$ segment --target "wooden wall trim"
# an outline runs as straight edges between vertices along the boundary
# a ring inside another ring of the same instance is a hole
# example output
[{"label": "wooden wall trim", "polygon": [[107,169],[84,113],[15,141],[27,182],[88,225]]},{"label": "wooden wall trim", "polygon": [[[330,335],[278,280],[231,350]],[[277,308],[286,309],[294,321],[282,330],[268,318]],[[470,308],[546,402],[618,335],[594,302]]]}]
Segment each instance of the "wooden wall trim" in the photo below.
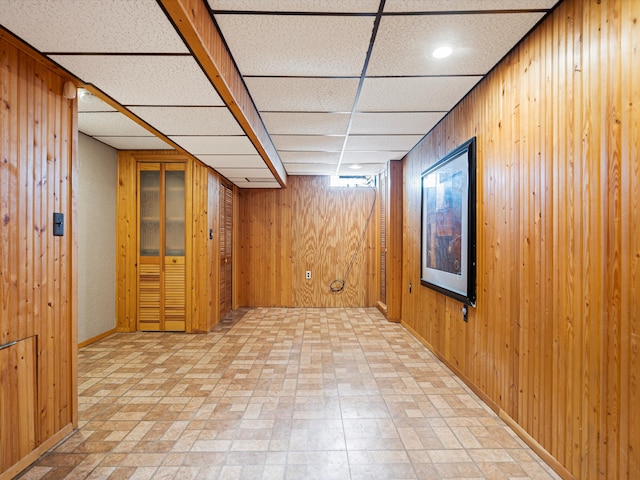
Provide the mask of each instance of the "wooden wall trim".
[{"label": "wooden wall trim", "polygon": [[5,471],[0,473],[0,480],[9,480],[14,479],[17,475],[28,467],[37,460],[49,450],[61,442],[67,437],[74,432],[76,426],[71,423],[69,423],[42,443],[28,455],[26,456],[20,461]]},{"label": "wooden wall trim", "polygon": [[503,421],[528,445],[557,473],[565,480],[576,480],[577,477],[575,476],[566,468],[549,452],[512,418],[504,410],[499,409],[498,414]]},{"label": "wooden wall trim", "polygon": [[576,480],[576,478],[541,445],[513,419],[496,403],[470,379],[466,375],[439,352],[413,328],[407,323],[401,322],[404,327],[441,361],[457,376],[485,403],[524,441],[550,466],[565,480]]},{"label": "wooden wall trim", "polygon": [[222,36],[212,19],[205,0],[159,0],[159,2],[175,26],[223,100],[265,162],[277,181],[284,187],[287,183],[287,173],[266,129]]},{"label": "wooden wall trim", "polygon": [[69,169],[70,173],[67,186],[68,190],[67,194],[70,202],[71,221],[68,226],[68,248],[70,252],[69,265],[69,283],[67,287],[70,294],[68,326],[69,334],[67,350],[72,353],[69,366],[70,370],[69,400],[71,408],[71,423],[75,428],[78,424],[78,358],[77,354],[78,332],[78,278],[79,274],[78,259],[78,235],[77,230],[78,218],[78,114],[77,101],[73,100],[68,106],[70,113],[71,121],[68,127],[68,135],[71,140],[69,161],[70,165]]},{"label": "wooden wall trim", "polygon": [[90,345],[108,337],[113,334],[117,332],[117,328],[114,328],[86,340],[77,344],[77,348],[80,349]]}]

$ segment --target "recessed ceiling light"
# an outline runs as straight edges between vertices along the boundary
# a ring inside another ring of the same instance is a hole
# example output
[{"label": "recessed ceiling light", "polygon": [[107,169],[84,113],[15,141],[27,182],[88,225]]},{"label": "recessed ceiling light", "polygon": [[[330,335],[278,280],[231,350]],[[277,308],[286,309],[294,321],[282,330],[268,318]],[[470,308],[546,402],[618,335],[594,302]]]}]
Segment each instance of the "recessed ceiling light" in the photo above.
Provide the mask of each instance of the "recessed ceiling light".
[{"label": "recessed ceiling light", "polygon": [[361,169],[362,167],[361,165],[357,164],[353,164],[349,165],[349,168],[351,169],[358,170],[356,169]]},{"label": "recessed ceiling light", "polygon": [[438,48],[433,51],[432,56],[435,58],[444,58],[450,56],[452,53],[452,48],[448,46],[444,46]]}]

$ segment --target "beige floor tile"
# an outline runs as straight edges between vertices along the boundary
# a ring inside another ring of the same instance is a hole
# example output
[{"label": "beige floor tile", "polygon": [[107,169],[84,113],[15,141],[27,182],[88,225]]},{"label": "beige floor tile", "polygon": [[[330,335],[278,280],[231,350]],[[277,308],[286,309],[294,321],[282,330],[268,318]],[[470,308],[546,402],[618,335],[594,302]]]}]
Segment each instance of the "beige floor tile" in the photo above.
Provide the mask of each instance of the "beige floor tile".
[{"label": "beige floor tile", "polygon": [[555,474],[466,386],[400,325],[387,322],[376,309],[274,309],[240,310],[232,313],[207,335],[149,333],[115,334],[79,351],[79,430],[23,474],[21,480],[58,479],[114,479],[289,479],[302,480],[486,478],[555,479]]}]

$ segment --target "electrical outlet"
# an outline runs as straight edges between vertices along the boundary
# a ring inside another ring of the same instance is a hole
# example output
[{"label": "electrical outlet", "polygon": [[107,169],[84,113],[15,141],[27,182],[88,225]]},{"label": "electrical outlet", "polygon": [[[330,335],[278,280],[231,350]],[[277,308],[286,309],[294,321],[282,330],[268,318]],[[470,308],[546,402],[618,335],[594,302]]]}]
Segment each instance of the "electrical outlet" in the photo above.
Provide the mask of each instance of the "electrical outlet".
[{"label": "electrical outlet", "polygon": [[305,275],[307,280],[310,280],[311,278],[311,271],[306,271],[306,275]]}]

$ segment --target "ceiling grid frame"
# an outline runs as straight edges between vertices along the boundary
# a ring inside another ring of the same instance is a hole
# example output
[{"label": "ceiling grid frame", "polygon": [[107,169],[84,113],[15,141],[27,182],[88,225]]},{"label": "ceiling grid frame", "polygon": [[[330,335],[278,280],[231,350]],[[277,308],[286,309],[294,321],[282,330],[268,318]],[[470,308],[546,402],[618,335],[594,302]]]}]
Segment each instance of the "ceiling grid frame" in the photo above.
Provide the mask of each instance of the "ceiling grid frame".
[{"label": "ceiling grid frame", "polygon": [[[384,169],[387,161],[400,159],[452,109],[493,67],[557,5],[558,0],[310,0],[111,0],[3,0],[2,26],[67,71],[91,92],[80,97],[78,119],[80,131],[118,149],[177,149],[212,167],[241,188],[277,188],[286,186],[286,175],[373,175]],[[438,41],[453,45],[452,57],[435,61],[430,54]]]}]

